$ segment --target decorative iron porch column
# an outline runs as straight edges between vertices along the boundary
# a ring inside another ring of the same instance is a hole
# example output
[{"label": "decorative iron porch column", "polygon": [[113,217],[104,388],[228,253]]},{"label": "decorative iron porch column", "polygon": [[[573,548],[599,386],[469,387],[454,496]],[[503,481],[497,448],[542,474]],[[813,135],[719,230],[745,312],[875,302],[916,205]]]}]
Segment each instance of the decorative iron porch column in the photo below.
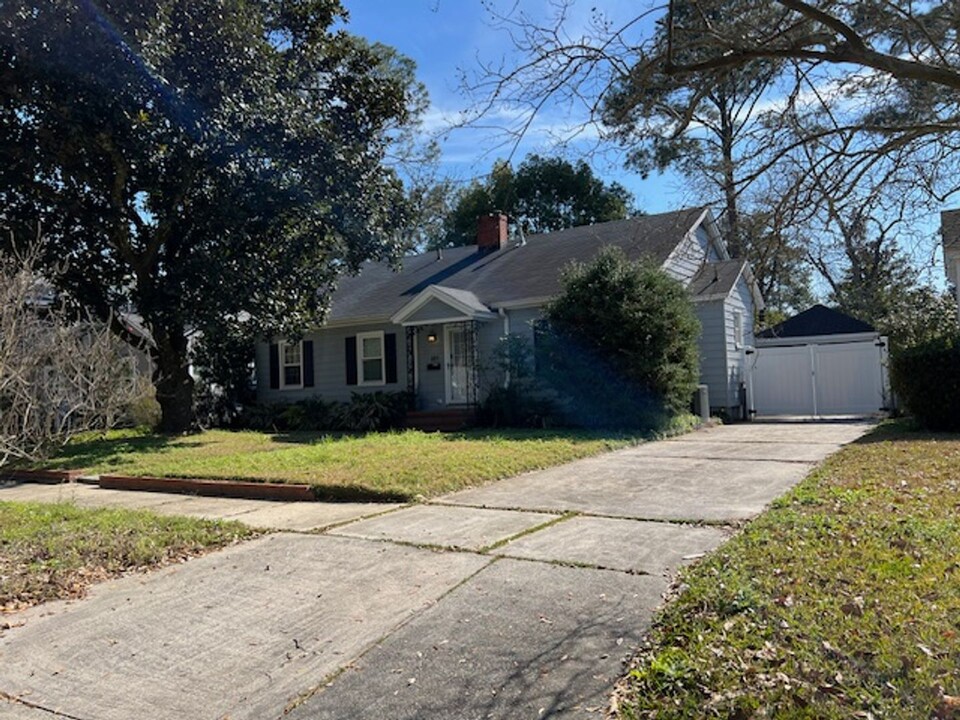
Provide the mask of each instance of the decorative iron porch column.
[{"label": "decorative iron porch column", "polygon": [[468,388],[468,401],[476,410],[479,406],[479,384],[480,380],[479,365],[480,360],[479,355],[479,324],[475,319],[468,323],[467,334],[468,341],[467,356],[470,360]]},{"label": "decorative iron porch column", "polygon": [[419,327],[413,326],[407,326],[406,331],[407,380],[408,402],[408,406],[410,410],[416,410],[417,394],[418,390],[417,383],[417,373],[416,362],[417,358],[416,347],[419,331]]}]

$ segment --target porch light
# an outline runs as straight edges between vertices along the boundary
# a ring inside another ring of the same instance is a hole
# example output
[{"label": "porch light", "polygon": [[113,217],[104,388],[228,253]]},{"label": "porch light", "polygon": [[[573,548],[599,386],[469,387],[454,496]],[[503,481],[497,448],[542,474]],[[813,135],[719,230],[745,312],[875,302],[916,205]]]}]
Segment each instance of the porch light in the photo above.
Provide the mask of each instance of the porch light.
[{"label": "porch light", "polygon": [[437,337],[436,333],[429,333],[427,336],[427,342],[432,344],[437,342]]}]

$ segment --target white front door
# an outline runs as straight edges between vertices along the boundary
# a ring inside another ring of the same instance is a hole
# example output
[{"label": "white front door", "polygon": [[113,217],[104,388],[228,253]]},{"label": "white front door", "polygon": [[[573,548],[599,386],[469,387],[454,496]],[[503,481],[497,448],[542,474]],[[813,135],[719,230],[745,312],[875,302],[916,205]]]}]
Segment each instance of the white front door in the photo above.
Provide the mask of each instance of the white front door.
[{"label": "white front door", "polygon": [[470,378],[469,358],[466,327],[462,325],[446,325],[444,331],[446,404],[466,404],[469,400],[468,390]]}]

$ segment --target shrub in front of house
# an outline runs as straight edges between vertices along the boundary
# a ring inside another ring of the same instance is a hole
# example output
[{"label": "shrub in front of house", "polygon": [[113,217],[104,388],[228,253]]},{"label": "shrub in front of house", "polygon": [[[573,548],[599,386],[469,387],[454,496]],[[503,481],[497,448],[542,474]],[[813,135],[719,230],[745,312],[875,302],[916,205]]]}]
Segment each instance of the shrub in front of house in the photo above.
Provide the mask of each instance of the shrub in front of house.
[{"label": "shrub in front of house", "polygon": [[555,427],[564,424],[558,393],[544,383],[532,378],[523,378],[513,381],[506,387],[499,386],[492,389],[480,407],[477,421],[481,426],[494,427],[537,428]]},{"label": "shrub in front of house", "polygon": [[563,292],[545,308],[545,322],[537,334],[536,373],[561,396],[564,417],[572,424],[595,427],[657,428],[675,414],[687,411],[699,376],[698,339],[701,327],[684,286],[651,263],[629,261],[619,248],[606,248],[591,263],[571,266],[563,275]]},{"label": "shrub in front of house", "polygon": [[924,427],[931,430],[960,430],[960,336],[955,335],[931,340],[900,351],[892,356],[890,370],[892,387],[901,405]]},{"label": "shrub in front of house", "polygon": [[335,411],[336,423],[340,429],[351,432],[381,431],[400,427],[403,423],[409,403],[409,395],[404,392],[388,393],[379,391],[370,393],[352,393],[350,402],[340,404]]},{"label": "shrub in front of house", "polygon": [[392,393],[375,392],[371,393],[353,393],[349,402],[328,402],[318,398],[307,399],[292,403],[270,403],[256,404],[245,408],[236,424],[238,428],[265,431],[293,432],[298,431],[364,432],[386,430],[402,426],[409,402],[409,395],[404,392]]},{"label": "shrub in front of house", "polygon": [[[477,419],[480,425],[490,427],[544,428],[563,424],[557,393],[534,375],[533,349],[526,338],[516,335],[509,335],[502,338],[493,353],[493,384],[480,407]],[[502,384],[508,377],[509,383]]]}]

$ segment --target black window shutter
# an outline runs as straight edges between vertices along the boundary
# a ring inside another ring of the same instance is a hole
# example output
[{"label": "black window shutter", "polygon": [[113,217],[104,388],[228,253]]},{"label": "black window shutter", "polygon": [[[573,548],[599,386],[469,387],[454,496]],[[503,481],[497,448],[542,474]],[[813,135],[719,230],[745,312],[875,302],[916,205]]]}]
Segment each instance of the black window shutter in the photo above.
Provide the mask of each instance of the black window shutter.
[{"label": "black window shutter", "polygon": [[303,377],[303,383],[304,387],[314,387],[314,355],[313,351],[314,347],[313,341],[308,340],[304,340],[302,345]]},{"label": "black window shutter", "polygon": [[385,380],[387,384],[397,383],[397,337],[395,333],[389,333],[384,335],[385,371]]},{"label": "black window shutter", "polygon": [[269,383],[270,389],[279,389],[280,385],[279,350],[278,344],[272,342],[269,347]]},{"label": "black window shutter", "polygon": [[345,337],[346,385],[358,385],[357,366],[357,336]]}]

